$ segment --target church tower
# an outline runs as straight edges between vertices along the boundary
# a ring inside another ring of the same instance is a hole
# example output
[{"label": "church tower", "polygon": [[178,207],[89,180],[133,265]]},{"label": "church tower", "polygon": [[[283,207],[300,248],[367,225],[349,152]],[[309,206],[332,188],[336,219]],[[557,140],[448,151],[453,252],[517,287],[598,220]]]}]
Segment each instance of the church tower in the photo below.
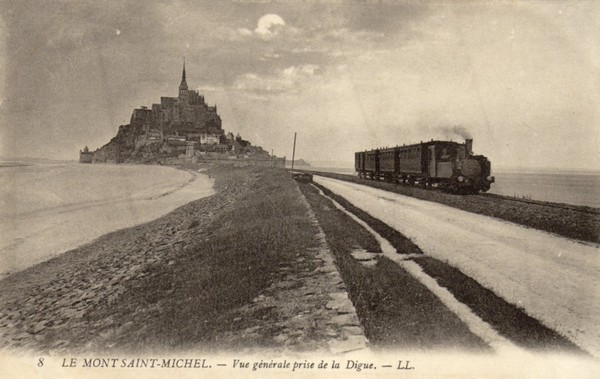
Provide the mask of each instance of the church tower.
[{"label": "church tower", "polygon": [[179,97],[182,101],[184,98],[186,103],[187,103],[188,95],[188,86],[186,80],[185,64],[185,60],[184,58],[183,66],[182,79],[179,88]]},{"label": "church tower", "polygon": [[188,88],[186,80],[185,63],[185,57],[184,59],[183,66],[182,79],[179,88],[179,101],[178,99],[179,107],[179,115],[175,118],[182,122],[187,122],[190,114],[189,109],[189,95]]}]

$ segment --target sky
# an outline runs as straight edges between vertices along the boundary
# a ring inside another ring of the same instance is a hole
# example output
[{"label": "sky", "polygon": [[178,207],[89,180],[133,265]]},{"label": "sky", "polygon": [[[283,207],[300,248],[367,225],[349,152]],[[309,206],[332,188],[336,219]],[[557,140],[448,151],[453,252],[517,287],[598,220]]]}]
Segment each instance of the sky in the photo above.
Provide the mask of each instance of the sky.
[{"label": "sky", "polygon": [[216,104],[226,129],[277,155],[291,158],[294,132],[298,133],[296,157],[310,161],[353,162],[354,151],[440,139],[462,141],[468,135],[474,139],[474,152],[487,156],[495,167],[504,167],[600,170],[600,1],[306,1],[116,1],[0,0],[0,156],[78,159],[79,150],[87,145],[93,150],[107,143],[117,132],[119,125],[128,124],[132,109],[160,102],[160,96],[177,96],[184,56],[189,87],[201,91],[209,105]]}]

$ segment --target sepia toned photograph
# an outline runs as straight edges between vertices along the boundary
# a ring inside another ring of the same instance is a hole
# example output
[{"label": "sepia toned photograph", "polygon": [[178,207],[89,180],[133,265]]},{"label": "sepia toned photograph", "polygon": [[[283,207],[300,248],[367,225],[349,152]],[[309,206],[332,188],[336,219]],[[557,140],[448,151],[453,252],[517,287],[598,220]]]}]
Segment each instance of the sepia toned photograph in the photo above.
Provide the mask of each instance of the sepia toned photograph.
[{"label": "sepia toned photograph", "polygon": [[329,377],[492,378],[595,378],[600,370],[600,19],[600,2],[589,0],[530,1],[304,0],[0,0],[0,377],[5,378],[199,378]]}]

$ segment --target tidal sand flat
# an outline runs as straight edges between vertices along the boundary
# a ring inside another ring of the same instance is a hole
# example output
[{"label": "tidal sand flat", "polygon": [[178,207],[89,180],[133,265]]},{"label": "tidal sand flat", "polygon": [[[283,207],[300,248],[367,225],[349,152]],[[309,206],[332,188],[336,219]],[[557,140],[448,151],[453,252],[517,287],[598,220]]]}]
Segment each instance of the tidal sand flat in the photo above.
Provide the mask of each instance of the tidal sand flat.
[{"label": "tidal sand flat", "polygon": [[153,220],[188,202],[213,194],[213,181],[204,175],[161,166],[121,165],[42,164],[20,167],[7,167],[0,169],[0,180],[3,184],[0,191],[0,277],[21,270],[113,231]]}]

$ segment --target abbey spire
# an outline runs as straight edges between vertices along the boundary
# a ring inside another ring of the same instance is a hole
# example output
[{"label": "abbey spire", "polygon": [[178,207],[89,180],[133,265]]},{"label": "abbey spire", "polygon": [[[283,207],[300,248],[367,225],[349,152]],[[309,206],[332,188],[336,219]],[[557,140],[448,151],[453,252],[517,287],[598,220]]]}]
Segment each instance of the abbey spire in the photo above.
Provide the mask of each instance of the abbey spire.
[{"label": "abbey spire", "polygon": [[185,59],[184,57],[183,66],[182,79],[179,88],[180,96],[181,98],[182,91],[186,91],[187,93],[188,87],[186,80],[185,63]]}]

